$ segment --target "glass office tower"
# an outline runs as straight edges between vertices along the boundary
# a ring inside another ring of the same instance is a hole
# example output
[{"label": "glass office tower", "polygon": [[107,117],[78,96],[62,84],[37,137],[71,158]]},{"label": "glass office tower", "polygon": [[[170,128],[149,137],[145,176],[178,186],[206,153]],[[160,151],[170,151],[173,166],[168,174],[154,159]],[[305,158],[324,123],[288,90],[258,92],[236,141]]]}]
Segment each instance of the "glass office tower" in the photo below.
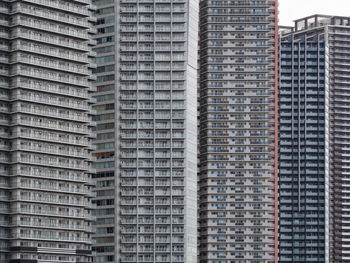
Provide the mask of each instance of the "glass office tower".
[{"label": "glass office tower", "polygon": [[97,125],[96,158],[97,205],[96,242],[95,249],[97,253],[96,260],[106,262],[197,262],[197,189],[196,185],[197,179],[197,59],[198,25],[198,0],[119,0],[115,1],[95,0],[98,7],[96,14],[97,20],[97,68],[96,117]]},{"label": "glass office tower", "polygon": [[350,100],[350,91],[349,87],[350,79],[350,41],[349,37],[350,29],[350,18],[315,15],[297,20],[294,27],[282,30],[280,38],[280,79],[279,83],[280,113],[280,176],[280,262],[346,262],[350,260],[350,224],[349,213],[350,205],[348,193],[350,189],[349,178],[350,169],[349,160],[349,140],[350,136],[349,127],[350,119],[348,107]]},{"label": "glass office tower", "polygon": [[0,5],[0,262],[26,263],[45,262],[91,262],[91,182],[89,153],[91,149],[90,113],[90,73],[91,39],[90,18],[91,8],[89,0],[39,0],[13,1],[1,0]]},{"label": "glass office tower", "polygon": [[260,1],[222,0],[213,1],[205,0],[200,2],[200,152],[199,199],[200,205],[200,258],[199,263],[277,262],[277,118],[277,29],[277,2],[264,0]]}]

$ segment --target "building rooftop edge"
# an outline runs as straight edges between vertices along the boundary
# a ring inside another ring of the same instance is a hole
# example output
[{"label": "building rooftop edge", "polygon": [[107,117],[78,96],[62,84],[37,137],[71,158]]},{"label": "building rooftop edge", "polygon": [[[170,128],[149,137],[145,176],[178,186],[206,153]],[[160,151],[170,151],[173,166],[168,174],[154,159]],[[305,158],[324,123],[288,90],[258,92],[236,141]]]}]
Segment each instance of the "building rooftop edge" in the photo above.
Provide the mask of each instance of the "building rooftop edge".
[{"label": "building rooftop edge", "polygon": [[294,26],[279,26],[279,31],[282,35],[308,30],[327,25],[337,25],[350,26],[350,16],[341,16],[331,15],[315,14],[313,15],[301,18],[294,20]]}]

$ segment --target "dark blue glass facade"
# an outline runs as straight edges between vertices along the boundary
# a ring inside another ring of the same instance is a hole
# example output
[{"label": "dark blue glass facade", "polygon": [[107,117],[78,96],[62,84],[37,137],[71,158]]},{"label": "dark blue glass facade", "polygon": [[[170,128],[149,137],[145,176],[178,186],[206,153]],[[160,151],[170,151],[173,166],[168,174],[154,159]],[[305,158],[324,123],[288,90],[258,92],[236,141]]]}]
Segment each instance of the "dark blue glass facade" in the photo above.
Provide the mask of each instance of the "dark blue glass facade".
[{"label": "dark blue glass facade", "polygon": [[292,33],[280,38],[280,62],[279,99],[279,216],[280,220],[279,231],[279,262],[325,262],[325,243],[326,219],[325,215],[326,199],[326,185],[325,152],[326,138],[325,134],[326,120],[325,115],[327,107],[325,101],[326,85],[325,66],[325,42],[321,34],[305,35],[300,32],[297,36]]}]

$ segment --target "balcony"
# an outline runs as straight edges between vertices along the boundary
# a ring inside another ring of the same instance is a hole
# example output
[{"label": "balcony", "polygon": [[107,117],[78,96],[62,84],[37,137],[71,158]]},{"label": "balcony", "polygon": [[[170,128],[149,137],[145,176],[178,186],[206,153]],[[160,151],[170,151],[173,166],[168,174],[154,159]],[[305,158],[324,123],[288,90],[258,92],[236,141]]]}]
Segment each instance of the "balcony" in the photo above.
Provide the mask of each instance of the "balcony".
[{"label": "balcony", "polygon": [[49,83],[45,81],[40,82],[28,81],[21,81],[17,80],[12,83],[13,88],[14,87],[21,87],[34,90],[37,90],[38,88],[42,91],[44,91],[61,95],[65,95],[75,97],[76,99],[79,98],[88,99],[89,97],[88,93],[87,92],[86,87],[82,89],[68,86],[64,86],[62,89],[62,85],[55,84],[53,83]]},{"label": "balcony", "polygon": [[56,161],[51,161],[48,159],[41,159],[26,157],[13,157],[12,159],[12,163],[22,163],[34,165],[38,165],[55,167],[60,168],[68,168],[78,170],[84,170],[88,171],[89,170],[89,166],[86,163],[82,164],[77,164],[70,162],[71,163]]},{"label": "balcony", "polygon": [[14,235],[13,238],[18,239],[25,239],[38,240],[36,239],[43,240],[61,241],[66,242],[82,242],[91,244],[92,241],[91,238],[77,237],[71,236],[47,235],[26,234],[24,234],[26,233],[18,233]]},{"label": "balcony", "polygon": [[[87,44],[81,44],[77,42],[71,42],[67,40],[61,40],[56,37],[56,35],[49,34],[35,35],[33,32],[29,33],[23,32],[16,30],[11,33],[10,37],[13,38],[25,38],[34,40],[42,42],[46,44],[57,45],[70,48],[81,50],[88,52],[89,48]],[[8,38],[8,36],[6,33],[6,38]]]},{"label": "balcony", "polygon": [[59,149],[58,145],[54,148],[52,148],[47,144],[40,145],[36,145],[14,144],[11,149],[13,150],[24,151],[28,151],[42,153],[59,155],[78,158],[88,159],[91,156],[86,152],[82,151],[80,152],[72,150],[73,149],[67,150]]},{"label": "balcony", "polygon": [[[80,6],[76,5],[72,5],[62,4],[61,2],[55,1],[54,2],[49,0],[29,0],[31,3],[45,6],[49,8],[54,8],[69,12],[73,12],[80,15],[89,16],[91,14],[88,8],[83,8]],[[82,0],[81,1],[85,3],[87,2],[83,0]]]},{"label": "balcony", "polygon": [[89,28],[90,26],[87,19],[80,19],[71,17],[59,16],[58,14],[54,13],[43,12],[43,11],[36,9],[32,9],[22,7],[24,6],[17,7],[16,5],[12,7],[11,13],[17,13],[19,12],[39,17],[45,18],[51,20],[55,20],[61,23],[62,22],[86,28]]},{"label": "balcony", "polygon": [[17,208],[12,208],[11,211],[12,213],[25,214],[29,214],[35,216],[39,215],[52,216],[65,217],[79,219],[93,220],[94,218],[87,213],[80,213],[69,210],[69,212],[65,212],[61,211],[59,213],[56,209],[56,211],[43,209],[25,208],[19,208],[15,207]]},{"label": "balcony", "polygon": [[22,50],[50,56],[54,56],[59,58],[63,58],[76,61],[79,62],[89,63],[90,62],[87,56],[88,55],[83,55],[72,52],[65,53],[60,51],[59,49],[51,49],[43,47],[45,46],[39,47],[38,47],[30,45],[15,45],[10,49],[13,50]]},{"label": "balcony", "polygon": [[83,103],[79,103],[75,101],[71,100],[59,100],[57,97],[53,98],[52,96],[42,97],[35,96],[32,94],[20,94],[16,93],[18,94],[14,94],[11,96],[11,100],[23,100],[31,102],[40,103],[55,106],[65,107],[69,108],[82,110],[87,111],[89,110],[87,103],[81,102]]},{"label": "balcony", "polygon": [[[20,196],[15,196],[10,200],[15,201],[22,201],[26,202],[29,201],[33,202],[53,204],[70,205],[77,206],[90,207],[91,205],[91,203],[87,201],[66,200],[55,198],[40,198],[25,196],[26,197]],[[47,226],[50,227],[55,227],[53,226]]]},{"label": "balcony", "polygon": [[55,111],[31,108],[27,107],[23,107],[17,106],[19,107],[13,107],[13,113],[23,112],[23,113],[36,115],[37,116],[43,116],[61,119],[64,119],[72,121],[83,122],[87,123],[90,122],[90,118],[85,114],[85,117],[82,113],[82,115],[73,114],[73,112],[66,113],[62,113],[58,112],[58,109]]},{"label": "balcony", "polygon": [[11,170],[11,174],[14,175],[27,175],[27,176],[44,178],[55,179],[64,180],[72,182],[76,182],[83,183],[81,182],[88,183],[92,183],[91,179],[86,175],[85,174],[81,174],[81,176],[76,175],[72,173],[62,173],[64,172],[58,170],[54,170],[54,171],[46,169],[42,169],[38,171],[34,171],[28,167],[24,167],[24,169],[15,169]]},{"label": "balcony", "polygon": [[37,60],[33,57],[29,57],[13,56],[10,61],[12,63],[24,63],[32,65],[41,66],[43,67],[55,69],[72,73],[84,75],[90,75],[90,72],[87,67],[82,66],[68,62],[67,63],[66,61],[64,65],[61,65],[58,61],[54,62],[52,62],[48,59]]},{"label": "balcony", "polygon": [[77,79],[70,74],[66,74],[65,76],[59,75],[57,72],[53,73],[53,71],[47,70],[35,71],[33,67],[28,67],[27,69],[13,68],[15,69],[11,70],[10,75],[14,76],[15,75],[21,75],[26,76],[32,78],[38,78],[43,80],[47,80],[55,82],[61,82],[66,84],[77,85],[85,87],[89,87],[90,86],[86,78]]}]

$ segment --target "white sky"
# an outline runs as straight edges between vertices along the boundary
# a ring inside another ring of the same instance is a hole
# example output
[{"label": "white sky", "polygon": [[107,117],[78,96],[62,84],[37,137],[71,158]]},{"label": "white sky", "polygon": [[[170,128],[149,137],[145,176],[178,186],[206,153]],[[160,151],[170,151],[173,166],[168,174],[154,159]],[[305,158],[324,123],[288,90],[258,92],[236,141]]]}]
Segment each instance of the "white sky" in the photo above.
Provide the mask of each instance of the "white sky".
[{"label": "white sky", "polygon": [[350,0],[279,0],[279,25],[288,26],[293,26],[293,20],[316,14],[330,15],[349,16],[350,18]]}]

